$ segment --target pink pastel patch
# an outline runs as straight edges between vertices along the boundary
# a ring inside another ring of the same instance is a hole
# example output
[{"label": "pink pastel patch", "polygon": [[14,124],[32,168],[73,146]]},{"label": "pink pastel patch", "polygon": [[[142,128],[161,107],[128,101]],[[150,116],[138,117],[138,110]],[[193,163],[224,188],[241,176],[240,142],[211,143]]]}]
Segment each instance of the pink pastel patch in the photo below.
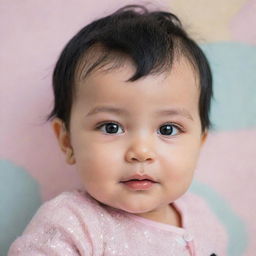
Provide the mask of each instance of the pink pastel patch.
[{"label": "pink pastel patch", "polygon": [[[243,220],[247,225],[249,237],[256,233],[256,222],[254,221],[256,217],[256,207],[255,203],[256,199],[255,195],[256,175],[256,163],[255,159],[256,145],[256,130],[248,130],[244,131],[235,131],[212,133],[208,138],[208,140],[203,149],[196,173],[196,179],[211,186],[227,201],[232,208]],[[249,244],[246,255],[253,255],[256,250],[256,244],[250,243]]]},{"label": "pink pastel patch", "polygon": [[234,40],[250,44],[256,44],[256,29],[255,31],[256,23],[256,0],[250,0],[246,2],[246,3],[242,8],[239,13],[236,14],[230,24],[230,31],[232,36]]}]

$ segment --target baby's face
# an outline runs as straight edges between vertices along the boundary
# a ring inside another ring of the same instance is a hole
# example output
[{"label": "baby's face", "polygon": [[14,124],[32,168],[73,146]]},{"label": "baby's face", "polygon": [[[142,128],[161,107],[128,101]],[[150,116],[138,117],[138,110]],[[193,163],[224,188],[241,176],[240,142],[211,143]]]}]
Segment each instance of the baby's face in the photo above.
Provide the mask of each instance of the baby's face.
[{"label": "baby's face", "polygon": [[[129,64],[117,70],[113,70],[107,73],[97,71],[78,85],[75,102],[72,107],[70,124],[71,144],[73,148],[76,166],[85,187],[89,194],[97,200],[107,205],[146,217],[150,213],[162,210],[186,192],[191,183],[203,139],[198,108],[199,94],[199,87],[195,73],[191,67],[184,59],[174,63],[171,73],[166,75],[148,76],[133,82],[124,82],[134,73],[134,68]],[[155,182],[146,181],[128,182],[122,182],[131,178],[135,175],[149,175]]]}]

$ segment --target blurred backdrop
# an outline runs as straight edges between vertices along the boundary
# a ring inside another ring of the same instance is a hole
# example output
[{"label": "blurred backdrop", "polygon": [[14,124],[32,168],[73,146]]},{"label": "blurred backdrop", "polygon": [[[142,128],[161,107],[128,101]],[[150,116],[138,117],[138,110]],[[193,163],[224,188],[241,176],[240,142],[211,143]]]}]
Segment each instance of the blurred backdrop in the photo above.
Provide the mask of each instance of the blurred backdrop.
[{"label": "blurred backdrop", "polygon": [[256,0],[186,0],[138,1],[96,0],[92,2],[87,0],[22,0],[0,0],[0,32],[1,36],[0,59],[0,202],[0,256],[5,256],[10,243],[20,234],[42,202],[55,196],[61,192],[81,187],[74,168],[66,165],[64,157],[58,147],[49,123],[44,121],[52,106],[51,74],[57,57],[68,40],[82,27],[93,20],[108,14],[126,4],[143,4],[152,9],[166,9],[175,13],[182,21],[187,31],[201,46],[209,58],[214,74],[214,98],[211,116],[214,126],[203,149],[191,190],[203,196],[220,219],[229,233],[229,256],[241,255],[254,256],[256,249],[255,237],[256,233],[256,190],[256,52]]}]

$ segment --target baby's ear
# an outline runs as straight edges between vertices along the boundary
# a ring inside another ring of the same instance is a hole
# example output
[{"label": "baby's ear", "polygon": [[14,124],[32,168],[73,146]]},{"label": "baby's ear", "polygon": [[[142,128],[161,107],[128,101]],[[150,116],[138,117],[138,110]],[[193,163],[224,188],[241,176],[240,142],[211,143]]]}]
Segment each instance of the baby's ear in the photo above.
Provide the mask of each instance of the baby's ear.
[{"label": "baby's ear", "polygon": [[75,162],[74,153],[71,144],[70,136],[69,133],[65,127],[65,125],[62,120],[58,118],[54,118],[52,122],[52,127],[58,141],[58,143],[61,149],[65,154],[67,163],[72,164],[76,163]]}]

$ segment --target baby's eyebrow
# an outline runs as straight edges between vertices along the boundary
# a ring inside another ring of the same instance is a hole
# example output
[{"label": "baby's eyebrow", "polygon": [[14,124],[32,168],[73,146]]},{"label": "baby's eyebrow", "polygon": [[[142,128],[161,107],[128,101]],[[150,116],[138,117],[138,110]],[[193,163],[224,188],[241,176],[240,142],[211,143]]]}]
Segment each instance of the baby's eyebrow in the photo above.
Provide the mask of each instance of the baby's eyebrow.
[{"label": "baby's eyebrow", "polygon": [[127,115],[129,114],[127,110],[115,107],[107,106],[97,106],[95,107],[88,112],[86,116],[90,116],[96,114],[100,112],[104,112],[117,114],[120,115]]},{"label": "baby's eyebrow", "polygon": [[[193,121],[193,118],[191,114],[186,109],[182,108],[174,108],[172,109],[167,109],[156,111],[155,114],[157,116],[182,116]],[[127,110],[115,107],[107,106],[96,106],[88,112],[86,116],[90,116],[101,112],[112,113],[119,115],[129,115],[129,113]]]},{"label": "baby's eyebrow", "polygon": [[156,115],[173,116],[182,116],[193,121],[193,118],[189,111],[185,110],[187,109],[181,108],[172,108],[174,109],[169,109],[161,110],[156,112]]}]

